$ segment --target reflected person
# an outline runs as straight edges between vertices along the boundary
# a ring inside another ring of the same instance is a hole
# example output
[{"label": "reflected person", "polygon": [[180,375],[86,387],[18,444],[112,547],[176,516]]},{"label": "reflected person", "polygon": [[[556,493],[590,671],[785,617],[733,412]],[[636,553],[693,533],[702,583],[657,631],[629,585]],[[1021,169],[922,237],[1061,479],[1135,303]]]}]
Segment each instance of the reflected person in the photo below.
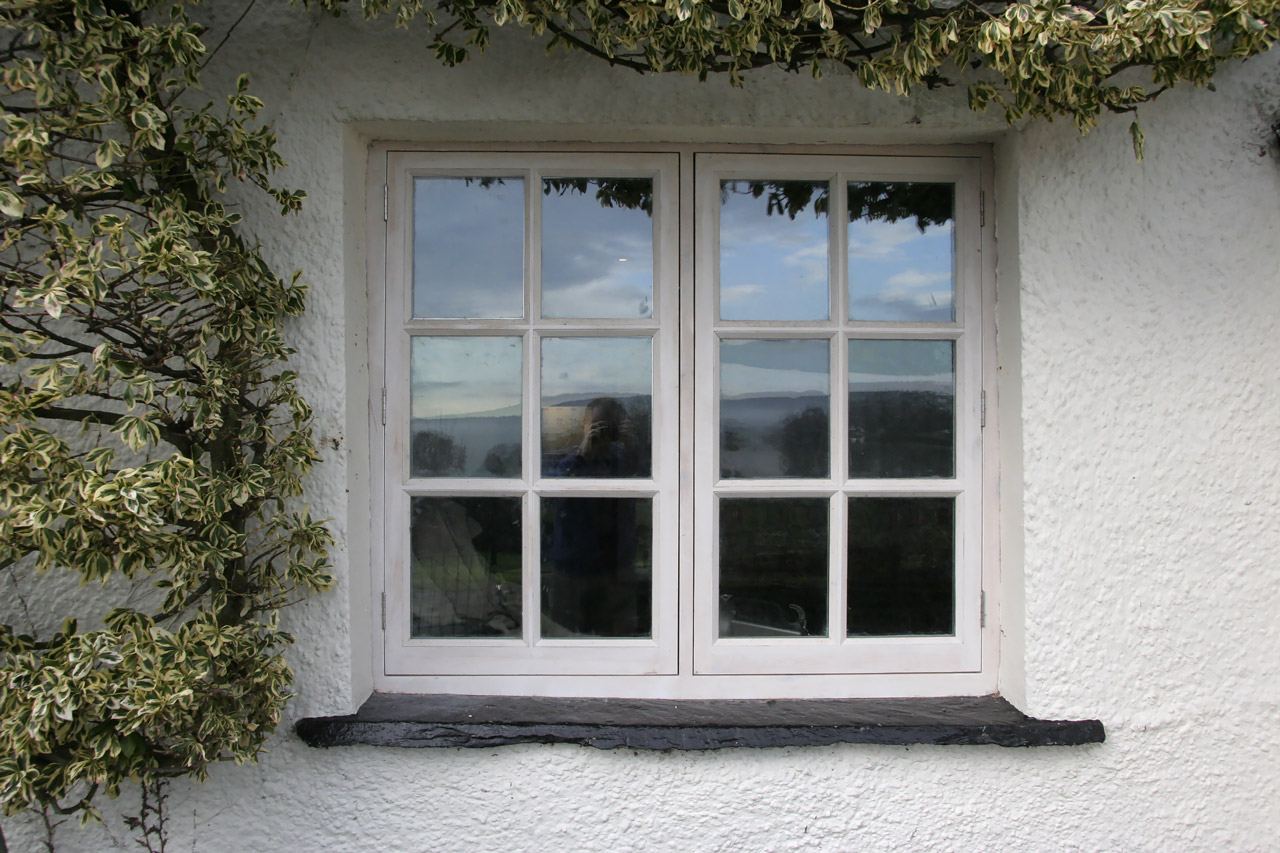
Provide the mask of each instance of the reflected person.
[{"label": "reflected person", "polygon": [[[563,497],[548,500],[552,515],[550,532],[543,549],[545,612],[558,625],[572,634],[618,637],[648,635],[648,626],[638,626],[637,580],[635,574],[637,519],[635,498]],[[551,476],[605,478],[629,476],[635,472],[635,447],[631,437],[626,409],[614,398],[602,397],[588,402],[582,420],[582,440],[552,467]]]}]

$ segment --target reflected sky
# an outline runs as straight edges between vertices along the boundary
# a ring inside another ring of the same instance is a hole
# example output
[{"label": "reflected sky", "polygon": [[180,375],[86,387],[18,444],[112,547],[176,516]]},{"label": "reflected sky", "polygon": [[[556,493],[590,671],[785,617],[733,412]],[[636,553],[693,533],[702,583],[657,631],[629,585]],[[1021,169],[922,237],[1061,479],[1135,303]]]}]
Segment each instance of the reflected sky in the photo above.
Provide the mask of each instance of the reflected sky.
[{"label": "reflected sky", "polygon": [[[652,316],[653,264],[653,219],[644,209],[604,205],[597,199],[598,181],[588,180],[585,193],[560,181],[545,181],[542,205],[542,315],[555,318],[644,318]],[[637,191],[647,190],[651,198],[652,180],[647,178],[624,181],[637,186]],[[616,179],[609,183],[616,185],[624,182]]]},{"label": "reflected sky", "polygon": [[522,351],[520,337],[449,337],[417,336],[412,339],[411,359],[412,395],[411,418],[455,417],[486,413],[518,414],[521,400]]},{"label": "reflected sky", "polygon": [[931,225],[922,233],[913,219],[890,222],[861,219],[851,222],[848,229],[848,262],[850,315],[853,320],[886,321],[949,322],[953,319],[953,224]]},{"label": "reflected sky", "polygon": [[793,218],[776,210],[770,215],[767,200],[751,196],[748,181],[722,181],[720,220],[720,315],[723,320],[820,320],[828,318],[828,219],[825,212],[816,213],[813,201]]},{"label": "reflected sky", "polygon": [[951,392],[954,385],[954,342],[949,340],[936,341],[920,340],[849,340],[849,382],[851,390],[864,390],[874,388],[915,388],[922,385],[937,385]]},{"label": "reflected sky", "polygon": [[828,345],[826,340],[724,340],[721,344],[721,394],[725,399],[757,394],[767,390],[787,394],[828,393]]},{"label": "reflected sky", "polygon": [[542,339],[542,398],[544,406],[565,399],[604,396],[619,397],[650,394],[652,385],[651,339],[647,337],[605,338],[558,337]]},{"label": "reflected sky", "polygon": [[413,313],[415,317],[468,318],[507,318],[523,316],[524,272],[524,180],[510,177],[499,179],[455,178],[419,178],[414,180]]}]

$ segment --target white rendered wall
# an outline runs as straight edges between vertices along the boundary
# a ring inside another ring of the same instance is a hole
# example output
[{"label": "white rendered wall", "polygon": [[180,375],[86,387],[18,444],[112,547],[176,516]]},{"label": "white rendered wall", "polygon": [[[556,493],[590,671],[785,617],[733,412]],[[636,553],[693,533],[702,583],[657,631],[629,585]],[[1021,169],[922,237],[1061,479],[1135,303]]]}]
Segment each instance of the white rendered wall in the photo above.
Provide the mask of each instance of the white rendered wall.
[{"label": "white rendered wall", "polygon": [[[169,804],[171,851],[496,851],[1265,850],[1280,847],[1280,338],[1280,160],[1265,128],[1280,112],[1280,53],[1223,71],[1216,92],[1173,92],[1141,113],[1149,141],[1144,164],[1133,161],[1123,116],[1081,140],[1066,122],[1006,130],[997,117],[968,115],[962,92],[922,93],[908,100],[862,91],[848,79],[754,75],[743,90],[678,77],[644,78],[579,57],[547,57],[521,34],[500,37],[490,56],[453,71],[439,68],[413,33],[317,18],[277,3],[255,12],[224,50],[220,67],[251,70],[291,165],[282,182],[310,193],[304,214],[282,222],[258,201],[248,211],[278,269],[303,268],[313,286],[309,313],[293,331],[305,391],[315,407],[326,458],[311,480],[312,513],[334,518],[339,585],[291,613],[298,694],[283,732],[258,767],[216,769],[207,785],[175,784]],[[1079,748],[845,746],[701,753],[646,753],[535,745],[478,750],[308,749],[287,730],[297,717],[349,712],[367,691],[368,619],[367,569],[366,386],[349,368],[363,357],[363,140],[450,138],[462,139],[671,140],[883,143],[996,142],[1005,474],[1005,691],[1031,715],[1053,718],[1098,717],[1108,727],[1106,744]],[[58,851],[133,848],[117,815],[101,827],[58,829]],[[5,821],[12,850],[36,850],[41,838],[33,823]]]}]

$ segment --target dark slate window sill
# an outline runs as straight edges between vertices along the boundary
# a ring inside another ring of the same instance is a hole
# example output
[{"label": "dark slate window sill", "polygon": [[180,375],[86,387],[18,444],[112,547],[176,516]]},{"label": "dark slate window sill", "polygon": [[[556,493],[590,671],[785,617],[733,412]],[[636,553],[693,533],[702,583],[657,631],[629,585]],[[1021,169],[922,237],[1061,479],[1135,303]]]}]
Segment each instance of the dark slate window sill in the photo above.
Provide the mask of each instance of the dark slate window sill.
[{"label": "dark slate window sill", "polygon": [[752,700],[696,700],[574,699],[486,696],[374,694],[354,715],[302,719],[296,725],[297,734],[311,747],[331,747],[357,744],[402,747],[486,747],[523,743],[571,743],[601,748],[706,750],[733,747],[817,746],[837,743],[1029,746],[1078,745],[1103,742],[1106,734],[1099,720],[1043,720],[1027,717],[1000,696],[918,699]]}]

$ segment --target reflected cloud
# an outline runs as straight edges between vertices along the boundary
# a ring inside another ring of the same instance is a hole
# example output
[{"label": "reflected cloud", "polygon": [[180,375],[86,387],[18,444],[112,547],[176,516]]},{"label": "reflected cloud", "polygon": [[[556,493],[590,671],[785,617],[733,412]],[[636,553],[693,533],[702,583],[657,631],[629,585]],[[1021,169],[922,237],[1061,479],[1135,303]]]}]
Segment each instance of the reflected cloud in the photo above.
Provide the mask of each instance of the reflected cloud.
[{"label": "reflected cloud", "polygon": [[862,220],[849,224],[849,293],[851,318],[856,320],[930,322],[947,322],[953,320],[953,228],[951,223],[926,227],[923,233],[912,221],[887,222]]},{"label": "reflected cloud", "polygon": [[793,218],[775,210],[771,216],[767,201],[752,196],[745,181],[722,182],[722,201],[720,221],[720,254],[721,318],[729,320],[789,320],[826,319],[828,315],[828,222],[825,212],[817,213],[812,201]]},{"label": "reflected cloud", "polygon": [[523,315],[524,263],[524,181],[519,178],[475,178],[419,178],[414,181],[413,311],[414,317],[518,317]]},{"label": "reflected cloud", "polygon": [[[599,181],[585,180],[582,189],[566,188],[544,193],[542,205],[542,282],[543,316],[561,318],[640,318],[652,316],[653,270],[653,218],[644,209],[604,204],[598,196]],[[633,179],[625,182],[652,193],[652,179]]]}]

